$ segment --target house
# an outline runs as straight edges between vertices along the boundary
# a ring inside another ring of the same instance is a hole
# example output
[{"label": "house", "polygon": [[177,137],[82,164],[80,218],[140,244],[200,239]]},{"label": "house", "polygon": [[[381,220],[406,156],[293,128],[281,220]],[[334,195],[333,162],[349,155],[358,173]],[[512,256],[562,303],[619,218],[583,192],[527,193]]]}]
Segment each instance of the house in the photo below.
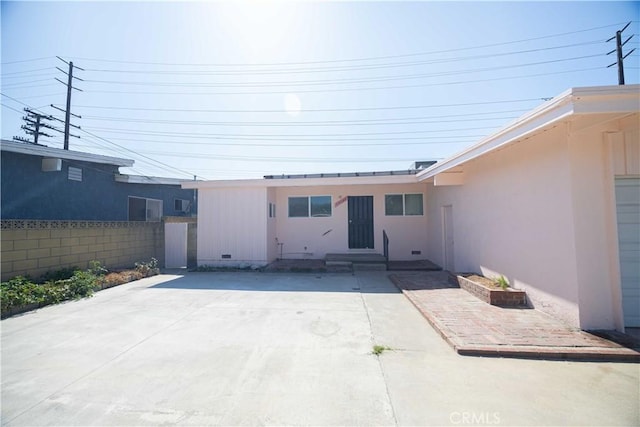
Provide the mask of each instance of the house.
[{"label": "house", "polygon": [[513,287],[525,289],[533,306],[582,329],[622,329],[626,326],[640,326],[640,231],[639,227],[640,161],[640,89],[638,85],[569,89],[485,139],[448,159],[422,169],[399,172],[270,177],[263,179],[184,182],[183,188],[199,190],[198,245],[198,265],[266,264],[278,258],[322,258],[328,253],[383,253],[387,235],[389,260],[431,259],[451,271],[504,275]]},{"label": "house", "polygon": [[524,289],[533,305],[572,325],[585,329],[614,329],[623,330],[624,326],[640,326],[640,85],[571,89],[550,100],[493,135],[418,174],[416,178],[421,182],[427,182],[428,254],[431,260],[453,271],[478,271],[487,276],[504,275],[513,287]]},{"label": "house", "polygon": [[1,147],[1,219],[78,220],[120,221],[158,221],[164,216],[194,216],[196,212],[195,191],[181,189],[179,179],[123,175],[119,173],[119,168],[133,166],[133,160],[98,155],[31,144],[2,140]]}]

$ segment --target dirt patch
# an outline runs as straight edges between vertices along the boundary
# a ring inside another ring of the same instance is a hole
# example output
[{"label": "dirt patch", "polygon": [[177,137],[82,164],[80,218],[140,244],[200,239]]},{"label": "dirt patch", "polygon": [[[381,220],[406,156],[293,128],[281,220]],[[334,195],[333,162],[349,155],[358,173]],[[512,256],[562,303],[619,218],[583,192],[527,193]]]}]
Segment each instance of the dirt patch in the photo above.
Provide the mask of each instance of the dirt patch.
[{"label": "dirt patch", "polygon": [[481,284],[489,288],[500,290],[501,289],[503,289],[491,279],[490,279],[486,277],[475,274],[470,274],[472,275],[461,275],[471,281]]}]

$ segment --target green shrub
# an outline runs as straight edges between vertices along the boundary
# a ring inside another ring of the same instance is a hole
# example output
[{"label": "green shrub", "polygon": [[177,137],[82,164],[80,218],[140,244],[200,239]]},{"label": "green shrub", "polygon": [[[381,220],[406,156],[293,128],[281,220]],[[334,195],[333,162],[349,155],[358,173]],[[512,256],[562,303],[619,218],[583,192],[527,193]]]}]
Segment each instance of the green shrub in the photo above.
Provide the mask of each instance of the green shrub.
[{"label": "green shrub", "polygon": [[58,270],[46,272],[41,278],[39,282],[44,283],[52,281],[65,280],[71,278],[75,272],[80,269],[77,267],[69,267],[65,268],[62,268]]},{"label": "green shrub", "polygon": [[34,283],[27,278],[18,276],[0,284],[1,311],[5,313],[13,308],[26,306],[32,304],[41,304],[45,305],[58,303],[71,299],[77,299],[90,296],[100,288],[100,281],[106,271],[97,261],[92,261],[88,270],[75,270],[69,278],[59,278],[67,276],[69,272],[65,269],[46,274],[45,276],[50,278],[42,284]]},{"label": "green shrub", "polygon": [[77,299],[90,296],[97,290],[100,288],[98,280],[100,277],[90,270],[77,270],[74,274],[68,281],[69,298]]},{"label": "green shrub", "polygon": [[22,306],[42,302],[44,299],[44,292],[42,286],[32,282],[28,279],[20,275],[0,284],[0,305],[3,312],[8,310],[13,307]]}]

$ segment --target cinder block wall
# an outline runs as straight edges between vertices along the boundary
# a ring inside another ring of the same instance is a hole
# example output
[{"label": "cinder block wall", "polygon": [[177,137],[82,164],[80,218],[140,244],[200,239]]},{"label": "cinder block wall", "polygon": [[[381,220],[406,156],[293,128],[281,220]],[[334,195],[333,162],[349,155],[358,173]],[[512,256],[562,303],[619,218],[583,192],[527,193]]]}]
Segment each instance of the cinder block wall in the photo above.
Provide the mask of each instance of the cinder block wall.
[{"label": "cinder block wall", "polygon": [[2,220],[0,236],[1,246],[1,279],[6,280],[17,275],[29,275],[35,279],[46,272],[68,267],[87,268],[90,261],[97,260],[109,269],[132,267],[135,262],[146,261],[153,257],[159,260],[159,265],[164,265],[164,224],[160,222],[155,223],[145,222],[65,221],[12,220]]}]

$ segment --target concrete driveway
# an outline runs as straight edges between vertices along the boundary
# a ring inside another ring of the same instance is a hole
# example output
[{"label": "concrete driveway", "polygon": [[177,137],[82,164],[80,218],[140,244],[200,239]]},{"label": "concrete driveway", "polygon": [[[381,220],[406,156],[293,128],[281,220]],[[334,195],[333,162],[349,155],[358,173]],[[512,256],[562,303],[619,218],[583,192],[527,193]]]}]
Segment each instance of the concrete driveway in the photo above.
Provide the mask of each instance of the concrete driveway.
[{"label": "concrete driveway", "polygon": [[[99,292],[93,298],[50,307],[2,321],[2,425],[507,425],[639,425],[640,371],[638,364],[559,362],[457,356],[386,277],[386,272],[359,272],[355,274],[188,273],[184,276],[162,275]],[[371,354],[374,343],[392,348],[378,357]]]}]

